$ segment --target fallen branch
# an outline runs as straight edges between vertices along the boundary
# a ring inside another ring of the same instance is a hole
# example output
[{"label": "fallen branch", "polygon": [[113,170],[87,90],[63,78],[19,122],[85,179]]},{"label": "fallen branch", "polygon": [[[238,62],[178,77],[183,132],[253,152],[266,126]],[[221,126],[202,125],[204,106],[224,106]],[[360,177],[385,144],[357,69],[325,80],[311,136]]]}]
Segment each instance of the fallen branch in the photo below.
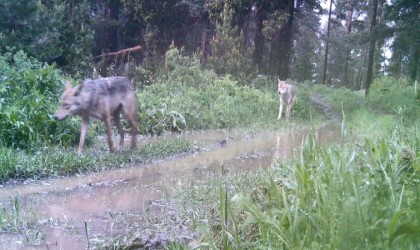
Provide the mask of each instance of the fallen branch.
[{"label": "fallen branch", "polygon": [[109,56],[114,56],[118,57],[120,55],[124,55],[125,53],[129,53],[139,51],[143,50],[141,49],[143,48],[139,45],[134,47],[121,50],[116,52],[112,52],[100,55],[95,57],[96,58],[104,57]]}]

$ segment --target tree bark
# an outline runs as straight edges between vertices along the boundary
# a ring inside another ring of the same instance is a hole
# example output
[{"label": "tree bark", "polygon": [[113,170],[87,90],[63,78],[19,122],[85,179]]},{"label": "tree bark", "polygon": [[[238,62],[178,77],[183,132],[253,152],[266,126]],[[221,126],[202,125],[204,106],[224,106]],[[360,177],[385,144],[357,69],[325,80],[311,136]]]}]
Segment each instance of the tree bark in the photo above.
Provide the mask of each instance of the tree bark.
[{"label": "tree bark", "polygon": [[[351,58],[351,50],[348,46],[350,45],[348,43],[346,46],[344,67],[343,72],[343,84],[345,87],[350,88],[351,87],[349,81],[349,65]],[[349,0],[348,5],[348,9],[346,19],[346,32],[347,36],[349,36],[351,32],[352,28],[352,20],[354,8],[354,1],[356,0]]]},{"label": "tree bark", "polygon": [[284,80],[290,77],[290,65],[291,51],[293,44],[293,32],[294,10],[295,12],[294,4],[294,0],[288,0],[285,10],[287,11],[288,15],[287,21],[285,23],[276,33],[275,37],[273,39],[270,54],[270,74],[277,75],[280,79]]},{"label": "tree bark", "polygon": [[265,18],[265,14],[264,11],[263,6],[256,6],[255,11],[256,30],[255,39],[255,45],[254,49],[253,58],[254,65],[256,65],[260,73],[262,70],[262,61],[263,51],[265,40],[265,38],[262,31],[263,29],[263,22]]},{"label": "tree bark", "polygon": [[282,79],[286,79],[290,77],[290,70],[291,52],[293,44],[293,24],[295,11],[294,0],[288,0],[288,12],[289,16],[284,28],[280,29],[280,33],[278,38],[280,42],[280,47],[278,53],[279,53],[278,76]]},{"label": "tree bark", "polygon": [[371,6],[372,10],[371,19],[370,29],[369,50],[368,60],[367,71],[365,87],[366,87],[365,96],[368,96],[371,84],[373,80],[374,59],[375,49],[375,45],[376,41],[374,33],[374,29],[376,25],[376,18],[377,14],[378,0],[371,0]]},{"label": "tree bark", "polygon": [[206,46],[207,38],[207,31],[204,27],[204,29],[202,33],[200,47],[200,58],[202,63],[205,64],[207,60]]},{"label": "tree bark", "polygon": [[329,45],[330,27],[331,18],[332,8],[332,4],[333,0],[330,0],[329,12],[327,28],[326,46],[324,60],[323,76],[323,80],[322,82],[325,86],[327,70],[328,63]]},{"label": "tree bark", "polygon": [[119,19],[119,11],[121,3],[120,0],[110,0],[106,7],[108,16],[106,17],[110,20],[108,20],[107,41],[107,47],[108,47],[110,51],[116,51],[118,48],[118,28],[117,24]]},{"label": "tree bark", "polygon": [[142,47],[139,45],[134,47],[125,49],[119,51],[107,53],[97,56],[96,58],[104,57],[109,56],[116,56],[116,57],[120,56],[125,57],[123,56],[128,55],[132,52],[142,51]]},{"label": "tree bark", "polygon": [[413,85],[417,78],[418,67],[420,58],[420,45],[418,44],[413,44],[412,47],[411,56],[409,64],[410,81]]}]

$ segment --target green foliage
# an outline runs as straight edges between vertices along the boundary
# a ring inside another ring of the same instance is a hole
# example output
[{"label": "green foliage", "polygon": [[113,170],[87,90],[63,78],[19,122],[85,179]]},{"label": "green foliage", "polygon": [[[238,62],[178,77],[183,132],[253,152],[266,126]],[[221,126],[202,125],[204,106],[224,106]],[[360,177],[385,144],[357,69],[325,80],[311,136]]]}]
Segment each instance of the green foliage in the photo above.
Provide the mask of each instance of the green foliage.
[{"label": "green foliage", "polygon": [[10,149],[11,148],[0,147],[0,182],[6,181],[12,178],[40,178],[61,176],[66,175],[86,172],[99,171],[109,168],[121,167],[131,163],[135,163],[144,162],[158,157],[162,157],[175,154],[175,153],[187,151],[191,149],[191,143],[187,140],[183,138],[166,138],[158,142],[154,142],[139,146],[136,150],[125,150],[117,154],[109,154],[107,147],[103,142],[103,149],[94,149],[86,148],[83,155],[78,155],[74,148],[64,149],[60,147],[39,148],[36,154],[27,151]]},{"label": "green foliage", "polygon": [[0,31],[1,35],[0,44],[0,52],[4,52],[6,47],[12,46],[27,53],[42,62],[46,62],[51,64],[55,63],[67,71],[73,74],[86,74],[92,61],[91,51],[93,47],[93,31],[90,22],[90,4],[88,0],[64,1],[33,1],[25,0],[20,2],[6,1],[0,1]]},{"label": "green foliage", "polygon": [[[199,211],[201,206],[210,207],[210,212],[204,216],[205,226],[198,221],[204,235],[201,246],[217,249],[226,249],[239,247],[243,249],[355,249],[361,248],[374,249],[415,249],[420,243],[419,233],[420,225],[420,203],[418,197],[418,185],[420,169],[420,155],[418,149],[420,145],[419,124],[408,120],[406,111],[412,108],[396,110],[394,115],[387,114],[390,110],[377,113],[373,110],[376,104],[370,104],[371,108],[366,110],[364,97],[343,89],[333,89],[315,85],[316,92],[327,94],[326,100],[340,102],[336,106],[343,110],[347,121],[342,126],[344,131],[351,131],[352,133],[342,133],[341,143],[322,147],[314,133],[309,135],[302,148],[300,156],[287,162],[277,161],[263,173],[244,174],[208,180],[201,183],[190,193],[183,190],[182,199],[188,199],[188,210]],[[218,198],[211,190],[218,187],[228,191]],[[394,94],[399,95],[405,89],[394,89]]]},{"label": "green foliage", "polygon": [[15,54],[10,53],[0,56],[0,71],[2,83],[0,87],[0,145],[10,147],[26,149],[33,149],[42,145],[50,145],[59,143],[63,145],[67,145],[73,142],[76,127],[71,125],[71,123],[59,123],[52,118],[62,89],[60,84],[63,78],[57,70],[50,66],[44,65],[20,51]]},{"label": "green foliage", "polygon": [[416,101],[416,95],[414,85],[409,85],[408,79],[401,78],[397,79],[392,77],[383,77],[375,80],[371,88],[371,92],[369,93],[368,100],[376,107],[383,112],[389,112],[393,114],[397,113],[399,108],[403,108],[407,117],[409,121],[417,121],[420,117],[420,107],[419,102]]},{"label": "green foliage", "polygon": [[165,55],[165,60],[164,73],[166,81],[168,85],[178,84],[182,86],[196,86],[196,87],[210,84],[212,82],[216,79],[217,75],[213,71],[205,70],[201,70],[201,65],[199,59],[195,56],[183,56],[184,51],[183,49],[179,50],[172,44],[169,48]]},{"label": "green foliage", "polygon": [[218,74],[221,75],[229,74],[235,77],[241,85],[249,85],[251,81],[255,76],[252,61],[252,54],[251,49],[242,47],[244,39],[242,34],[238,36],[237,31],[238,27],[231,29],[232,17],[232,12],[226,3],[223,13],[221,15],[222,22],[216,24],[216,34],[211,43],[212,52],[208,59],[209,67]]},{"label": "green foliage", "polygon": [[[288,163],[278,161],[261,175],[253,173],[254,181],[244,182],[245,177],[241,175],[214,183],[203,183],[194,190],[193,197],[200,193],[199,201],[194,200],[187,209],[195,208],[197,202],[204,202],[206,206],[210,206],[210,214],[205,217],[204,236],[201,247],[210,246],[215,249],[239,248],[244,249],[350,249],[364,248],[373,249],[379,248],[415,249],[419,242],[418,232],[420,224],[419,214],[420,208],[417,189],[419,172],[412,163],[407,164],[406,158],[415,159],[416,156],[407,157],[407,151],[415,150],[420,141],[415,135],[418,126],[402,134],[397,131],[379,138],[367,138],[363,144],[356,143],[322,146],[318,143],[314,134],[309,136],[303,146],[300,157]],[[214,185],[230,192],[220,192],[219,198],[212,193],[208,193],[204,190],[215,188]]]},{"label": "green foliage", "polygon": [[163,83],[157,84],[147,87],[140,93],[138,93],[138,98],[140,105],[139,114],[143,129],[147,132],[155,132],[156,128],[163,127],[167,127],[175,130],[184,129],[195,130],[199,129],[220,128],[226,128],[238,126],[248,126],[258,122],[267,123],[274,122],[278,106],[276,92],[265,91],[245,86],[238,86],[236,82],[227,77],[218,79],[211,83],[198,87],[182,87],[182,82]]},{"label": "green foliage", "polygon": [[[249,85],[245,86],[239,85],[232,76],[218,77],[213,71],[201,69],[198,58],[183,56],[181,51],[172,46],[166,54],[164,77],[158,77],[156,83],[150,86],[145,86],[143,90],[137,93],[139,108],[140,131],[146,133],[161,134],[164,130],[177,131],[187,129],[191,130],[204,129],[212,129],[253,126],[257,123],[264,124],[272,124],[276,122],[275,118],[278,111],[279,100],[274,80],[261,76],[251,80]],[[310,84],[298,84],[298,100],[293,109],[293,117],[304,119],[309,119],[310,102],[309,98]]]}]

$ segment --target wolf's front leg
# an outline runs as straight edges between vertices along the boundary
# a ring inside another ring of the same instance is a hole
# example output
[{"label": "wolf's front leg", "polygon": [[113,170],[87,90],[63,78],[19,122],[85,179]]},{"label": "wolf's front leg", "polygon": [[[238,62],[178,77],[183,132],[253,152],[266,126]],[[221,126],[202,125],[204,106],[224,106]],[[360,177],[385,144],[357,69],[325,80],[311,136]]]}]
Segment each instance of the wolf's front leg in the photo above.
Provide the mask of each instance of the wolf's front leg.
[{"label": "wolf's front leg", "polygon": [[85,138],[86,134],[89,124],[89,117],[82,117],[81,130],[80,140],[79,142],[78,153],[81,154],[83,149],[84,143]]},{"label": "wolf's front leg", "polygon": [[279,113],[277,119],[280,120],[282,116],[283,106],[283,101],[280,95],[280,100]]},{"label": "wolf's front leg", "polygon": [[291,106],[292,105],[288,104],[286,110],[286,115],[288,122],[290,120],[291,110]]}]

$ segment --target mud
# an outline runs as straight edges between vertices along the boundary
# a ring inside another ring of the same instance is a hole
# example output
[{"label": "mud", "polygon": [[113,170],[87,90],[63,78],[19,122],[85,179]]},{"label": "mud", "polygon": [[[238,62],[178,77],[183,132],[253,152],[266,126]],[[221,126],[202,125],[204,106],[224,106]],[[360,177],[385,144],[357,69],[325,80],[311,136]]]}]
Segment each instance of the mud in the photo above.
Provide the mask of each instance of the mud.
[{"label": "mud", "polygon": [[[276,132],[264,132],[253,134],[224,130],[186,133],[182,135],[195,142],[197,152],[155,162],[151,164],[59,179],[49,179],[26,185],[4,187],[0,188],[0,207],[11,207],[11,197],[19,197],[21,211],[31,211],[35,216],[43,236],[32,242],[19,234],[0,234],[0,246],[5,249],[81,249],[110,244],[110,239],[118,239],[127,241],[127,237],[138,237],[130,241],[139,248],[147,246],[158,248],[170,240],[186,242],[198,236],[188,228],[183,221],[177,221],[175,208],[164,207],[165,213],[161,212],[166,203],[162,201],[171,194],[173,180],[177,180],[187,183],[189,180],[207,178],[209,174],[219,171],[251,171],[272,165],[273,160],[289,158],[298,152],[310,129],[294,127],[291,131],[286,129]],[[339,136],[339,129],[332,123],[315,131],[319,141],[326,143],[336,141]]]},{"label": "mud", "polygon": [[315,108],[324,114],[326,119],[333,122],[338,122],[338,123],[342,121],[342,117],[334,111],[334,109],[324,101],[324,97],[320,95],[316,94],[312,94],[310,97],[312,105]]}]

